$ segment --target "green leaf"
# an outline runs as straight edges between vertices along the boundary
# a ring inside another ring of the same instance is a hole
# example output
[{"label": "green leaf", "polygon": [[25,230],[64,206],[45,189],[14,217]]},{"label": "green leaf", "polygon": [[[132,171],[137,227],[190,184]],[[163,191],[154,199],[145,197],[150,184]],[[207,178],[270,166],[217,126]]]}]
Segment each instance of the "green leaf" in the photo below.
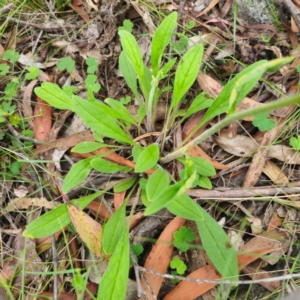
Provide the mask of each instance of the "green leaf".
[{"label": "green leaf", "polygon": [[129,256],[129,234],[127,229],[125,231],[109,261],[108,267],[103,276],[100,282],[100,286],[98,290],[97,300],[110,300],[125,299],[126,292],[129,272],[129,267],[130,263]]},{"label": "green leaf", "polygon": [[140,97],[138,97],[137,84],[136,73],[130,61],[126,55],[124,51],[122,51],[119,57],[119,67],[122,74],[127,84],[137,99]]},{"label": "green leaf", "polygon": [[[30,223],[28,225],[26,229],[23,233],[23,236],[31,238],[40,238],[44,237],[49,236],[57,232],[69,224],[71,221],[68,210],[66,204],[62,204],[41,216]],[[69,201],[73,205],[78,205],[81,210],[85,208],[88,204],[103,193],[102,191],[89,195],[80,199]]]},{"label": "green leaf", "polygon": [[124,97],[120,98],[120,104],[121,102],[124,106],[125,105],[131,102],[131,97],[129,96]]},{"label": "green leaf", "polygon": [[142,172],[146,171],[152,168],[157,164],[159,157],[159,147],[158,145],[154,143],[144,149],[142,153],[139,156],[137,160],[135,168],[135,172],[139,173]]},{"label": "green leaf", "polygon": [[120,181],[119,183],[114,186],[114,191],[115,193],[119,193],[127,190],[131,188],[136,181],[137,177],[133,176],[133,177],[128,178]]},{"label": "green leaf", "polygon": [[147,110],[146,103],[144,103],[141,105],[140,106],[138,110],[138,124],[140,125],[147,113]]},{"label": "green leaf", "polygon": [[224,279],[229,278],[234,281],[234,280],[238,280],[239,275],[238,273],[238,269],[237,254],[235,250],[232,246],[230,240],[226,234],[221,226],[203,209],[202,212],[204,219],[203,221],[196,221],[196,222],[203,246],[206,251],[208,256],[217,270],[218,270]]},{"label": "green leaf", "polygon": [[112,109],[119,112],[122,116],[122,120],[124,120],[130,123],[131,124],[136,124],[136,119],[130,114],[126,108],[121,102],[110,98],[106,98],[105,101]]},{"label": "green leaf", "polygon": [[85,81],[84,81],[87,87],[91,87],[92,91],[92,92],[96,93],[100,90],[101,86],[99,83],[96,83],[97,77],[95,74],[90,74],[86,77]]},{"label": "green leaf", "polygon": [[300,136],[297,137],[299,138],[291,137],[290,140],[290,144],[296,151],[300,150]]},{"label": "green leaf", "polygon": [[25,79],[29,80],[33,80],[37,78],[39,76],[40,72],[39,68],[38,68],[35,66],[31,66],[28,70],[29,72],[25,75]]},{"label": "green leaf", "polygon": [[184,274],[187,268],[187,267],[183,261],[178,257],[177,256],[173,258],[170,262],[170,266],[172,269],[176,269],[177,274],[182,275]]},{"label": "green leaf", "polygon": [[[174,65],[176,63],[177,59],[178,58],[174,58],[168,61],[168,62],[164,64],[159,72],[160,74],[161,72],[160,79],[161,79],[165,77]],[[167,88],[164,88],[164,91],[167,91]],[[170,87],[170,91],[171,90],[174,88]]]},{"label": "green leaf", "polygon": [[197,182],[197,186],[198,185],[201,187],[208,189],[212,189],[212,184],[209,178],[205,176],[200,176],[196,182]]},{"label": "green leaf", "polygon": [[93,158],[92,157],[81,160],[72,166],[64,180],[62,188],[63,193],[65,193],[65,194],[70,190],[80,184],[89,174],[92,169],[90,163]]},{"label": "green leaf", "polygon": [[126,55],[134,69],[140,80],[142,80],[144,76],[144,66],[142,58],[142,55],[138,44],[135,38],[132,34],[127,31],[122,30],[118,32],[118,33],[121,39],[121,43],[124,51]]},{"label": "green leaf", "polygon": [[175,76],[174,86],[174,90],[171,103],[172,108],[175,109],[177,108],[178,104],[181,99],[192,85],[197,77],[199,71],[203,53],[203,45],[199,44],[193,47],[187,51],[181,59],[177,68]]},{"label": "green leaf", "polygon": [[123,26],[118,27],[118,31],[125,30],[131,33],[133,28],[133,24],[130,20],[126,19],[123,22]]},{"label": "green leaf", "polygon": [[5,76],[8,72],[9,70],[9,66],[5,64],[0,64],[0,74],[1,76]]},{"label": "green leaf", "polygon": [[153,75],[156,76],[158,72],[161,61],[162,55],[166,47],[170,42],[175,29],[177,24],[177,12],[173,12],[163,20],[155,32],[152,40],[151,53],[151,62],[153,71]]},{"label": "green leaf", "polygon": [[189,242],[190,243],[195,240],[195,235],[194,231],[190,228],[184,227],[186,226],[181,226],[179,230],[175,232],[174,233],[174,246],[180,250],[182,252],[186,252],[190,247],[191,246],[187,243]]},{"label": "green leaf", "polygon": [[202,220],[204,219],[202,213],[202,208],[186,194],[184,194],[177,197],[176,197],[166,205],[167,209],[173,214],[189,220],[197,221]]},{"label": "green leaf", "polygon": [[135,145],[132,149],[132,154],[134,162],[138,162],[137,161],[140,155],[143,151],[142,147],[138,146],[140,145]]},{"label": "green leaf", "polygon": [[149,98],[151,87],[152,77],[152,73],[148,67],[144,66],[144,73],[142,78],[140,79],[139,77],[139,84],[143,94],[146,101],[147,102]]},{"label": "green leaf", "polygon": [[207,99],[206,97],[206,93],[204,92],[202,92],[195,98],[186,112],[184,116],[184,120],[185,119],[199,111],[207,108],[210,107],[213,102],[213,100],[211,99]]},{"label": "green leaf", "polygon": [[19,57],[19,53],[15,51],[11,50],[5,50],[3,54],[2,59],[10,61],[12,63],[14,63],[18,61]]},{"label": "green leaf", "polygon": [[61,90],[61,89],[58,85],[51,83],[50,83],[44,82],[46,83],[42,83],[41,87],[37,88],[34,89],[36,95],[48,103],[53,107],[58,108],[64,110],[72,110],[73,106],[72,103],[71,98],[68,94]]},{"label": "green leaf", "polygon": [[161,168],[158,168],[149,178],[146,187],[147,198],[151,201],[154,197],[161,193],[164,189],[166,189],[169,185],[170,180],[168,172]]},{"label": "green leaf", "polygon": [[58,69],[61,71],[65,70],[66,69],[70,74],[75,68],[75,62],[70,56],[66,56],[68,57],[62,58],[60,59],[57,65]]},{"label": "green leaf", "polygon": [[91,167],[98,171],[99,172],[107,174],[111,174],[116,173],[121,171],[130,169],[130,168],[126,166],[122,166],[118,164],[111,162],[100,157],[95,157],[97,158],[93,158],[90,162]]},{"label": "green leaf", "polygon": [[88,65],[87,72],[90,73],[94,73],[97,69],[98,67],[98,63],[94,57],[88,57],[86,60],[86,64]]},{"label": "green leaf", "polygon": [[72,148],[71,152],[78,153],[89,153],[97,150],[108,146],[108,145],[96,142],[83,142],[76,145],[76,146]]},{"label": "green leaf", "polygon": [[193,165],[193,166],[198,174],[204,176],[212,176],[216,174],[216,170],[215,169],[212,165],[211,163],[204,159],[203,158],[195,157],[191,156],[193,157],[188,157],[188,160],[191,160]]},{"label": "green leaf", "polygon": [[184,180],[182,180],[175,184],[170,186],[154,197],[151,201],[149,205],[146,209],[144,213],[145,215],[149,215],[153,214],[157,212],[163,208],[168,206],[168,203],[172,202],[175,198],[179,198],[180,196],[184,195],[187,190],[190,189],[194,182],[196,178],[196,173],[193,173],[190,177]]},{"label": "green leaf", "polygon": [[184,181],[179,181],[179,182],[170,186],[165,189],[155,197],[153,198],[148,206],[145,211],[144,214],[146,216],[153,214],[159,211],[163,208],[168,205],[168,203],[172,201],[178,194],[181,188],[184,184]]},{"label": "green leaf", "polygon": [[98,110],[96,106],[100,104],[95,105],[92,103],[88,102],[77,96],[72,96],[72,105],[73,103],[72,109],[93,131],[101,134],[107,137],[112,138],[120,142],[134,144],[134,143],[127,135],[118,125],[114,119],[109,116],[99,109]]},{"label": "green leaf", "polygon": [[186,25],[185,27],[190,30],[191,29],[195,27],[196,23],[194,20],[190,20]]},{"label": "green leaf", "polygon": [[264,73],[270,69],[274,69],[276,65],[276,67],[280,67],[281,64],[289,62],[291,58],[286,58],[282,59],[278,59],[269,62],[265,60],[259,61],[251,65],[238,74],[228,83],[225,86],[208,110],[202,120],[199,126],[201,126],[216,116],[228,111],[230,107],[233,109],[241,102],[252,89]]},{"label": "green leaf", "polygon": [[116,211],[115,211],[111,217],[105,225],[104,225],[102,237],[102,247],[104,251],[107,255],[113,254],[119,241],[122,237],[124,234],[125,229],[126,231],[126,215],[125,217],[126,209],[126,203],[125,203]]},{"label": "green leaf", "polygon": [[269,113],[267,112],[264,113],[256,114],[252,123],[254,126],[258,127],[260,131],[267,131],[271,130],[275,127],[276,123],[273,119],[268,119]]}]

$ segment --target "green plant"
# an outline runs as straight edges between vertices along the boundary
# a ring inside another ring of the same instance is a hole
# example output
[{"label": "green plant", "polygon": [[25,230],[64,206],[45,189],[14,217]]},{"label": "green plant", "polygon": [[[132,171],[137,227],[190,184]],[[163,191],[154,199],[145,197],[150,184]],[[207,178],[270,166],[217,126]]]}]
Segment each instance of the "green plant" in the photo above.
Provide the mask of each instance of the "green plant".
[{"label": "green plant", "polygon": [[180,250],[178,251],[184,252],[188,251],[190,249],[190,245],[189,243],[193,242],[195,238],[195,234],[193,230],[184,226],[182,226],[179,230],[174,233],[174,246]]},{"label": "green plant", "polygon": [[253,125],[259,128],[260,131],[269,131],[273,129],[275,127],[276,123],[273,119],[268,119],[267,117],[269,116],[269,112],[265,112],[263,113],[257,114],[254,116]]},{"label": "green plant", "polygon": [[293,148],[294,149],[297,151],[299,151],[300,149],[300,136],[296,137],[298,138],[292,137],[290,139],[290,144]]},{"label": "green plant", "polygon": [[177,274],[182,275],[184,274],[187,268],[186,264],[177,256],[175,256],[170,262],[170,267],[173,269],[175,269]]},{"label": "green plant", "polygon": [[[238,275],[237,255],[226,234],[219,224],[199,205],[186,194],[187,190],[197,185],[212,188],[208,177],[215,174],[214,168],[205,160],[188,156],[187,150],[228,124],[242,117],[267,111],[299,101],[299,96],[278,101],[243,112],[235,112],[235,107],[251,90],[265,72],[273,71],[291,60],[290,58],[278,59],[270,62],[262,61],[255,63],[234,77],[224,88],[214,102],[202,95],[197,98],[199,105],[178,118],[184,119],[188,113],[192,114],[205,107],[209,107],[203,119],[195,131],[216,116],[228,112],[227,117],[187,144],[183,142],[175,151],[163,157],[161,150],[167,140],[170,129],[174,128],[181,101],[197,77],[203,55],[203,45],[195,45],[187,51],[178,62],[174,78],[172,96],[160,144],[154,143],[144,147],[134,141],[128,129],[133,126],[141,131],[140,124],[145,121],[147,133],[155,128],[156,105],[162,92],[158,86],[167,77],[172,76],[171,70],[177,61],[176,57],[162,64],[164,51],[169,44],[177,22],[177,13],[171,13],[156,30],[152,40],[151,69],[145,66],[136,39],[128,30],[119,30],[123,50],[119,58],[120,68],[128,85],[139,103],[138,120],[131,116],[126,107],[115,99],[107,99],[103,102],[94,99],[93,92],[88,94],[87,101],[76,95],[64,91],[57,85],[50,83],[43,83],[41,87],[35,89],[35,93],[52,106],[60,109],[74,111],[91,128],[98,143],[84,143],[77,146],[73,151],[90,152],[90,149],[103,149],[103,154],[84,159],[74,164],[64,180],[62,191],[66,194],[85,179],[92,169],[105,173],[133,171],[140,174],[115,185],[115,189],[133,191],[136,187],[135,182],[144,172],[149,175],[140,180],[140,185],[146,216],[153,214],[164,208],[178,216],[195,221],[205,250],[212,262],[223,278],[229,277],[237,281]],[[110,257],[108,267],[102,278],[97,299],[124,299],[130,262],[129,257],[129,231],[125,217],[126,201],[113,215],[103,228],[101,252]],[[53,234],[71,222],[69,205],[63,204],[28,225],[23,235],[36,238]],[[135,164],[130,167],[106,160],[105,156],[112,150],[124,146],[132,148],[132,156]],[[164,167],[165,163],[177,159],[184,167],[179,178],[173,178]],[[107,191],[103,191],[70,202],[75,205],[82,209],[97,196]],[[113,140],[113,146],[103,143],[104,138]],[[69,61],[63,67],[70,66]],[[94,249],[87,243],[88,248]],[[122,146],[115,146],[118,142]],[[185,237],[184,242],[190,240]]]}]

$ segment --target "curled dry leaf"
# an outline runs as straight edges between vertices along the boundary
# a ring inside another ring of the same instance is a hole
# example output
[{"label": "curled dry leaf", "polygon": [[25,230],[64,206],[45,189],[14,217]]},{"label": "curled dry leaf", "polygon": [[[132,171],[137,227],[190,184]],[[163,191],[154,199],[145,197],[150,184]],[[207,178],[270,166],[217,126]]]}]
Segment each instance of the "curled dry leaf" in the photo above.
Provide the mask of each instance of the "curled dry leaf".
[{"label": "curled dry leaf", "polygon": [[[219,146],[229,153],[241,157],[247,157],[252,156],[259,146],[257,142],[253,139],[245,136],[238,135],[232,138],[229,138],[218,136],[215,137],[215,141],[217,142]],[[297,152],[289,147],[282,145],[274,145],[270,147],[270,148],[267,154],[267,158],[274,158],[284,162],[288,164],[300,164],[300,157]]]},{"label": "curled dry leaf", "polygon": [[88,215],[84,212],[78,209],[72,205],[67,205],[70,217],[75,228],[81,239],[85,242],[87,246],[96,256],[100,257],[101,251],[102,228],[102,226]]},{"label": "curled dry leaf", "polygon": [[[163,273],[166,273],[170,262],[174,247],[172,243],[173,241],[173,233],[185,224],[186,220],[177,216],[168,224],[158,239],[157,243],[155,244],[147,258],[144,267],[149,269]],[[144,276],[148,284],[150,285],[155,296],[157,296],[164,278],[150,273],[144,273]],[[148,286],[143,279],[141,282],[143,289],[146,293],[146,296],[148,300],[154,299],[152,294],[149,290]]]},{"label": "curled dry leaf", "polygon": [[9,204],[2,210],[8,212],[13,211],[17,209],[27,209],[31,206],[40,207],[44,207],[48,209],[52,209],[59,205],[59,203],[57,202],[49,201],[45,198],[44,197],[40,198],[27,198],[24,197],[20,198],[16,198],[10,201]]}]

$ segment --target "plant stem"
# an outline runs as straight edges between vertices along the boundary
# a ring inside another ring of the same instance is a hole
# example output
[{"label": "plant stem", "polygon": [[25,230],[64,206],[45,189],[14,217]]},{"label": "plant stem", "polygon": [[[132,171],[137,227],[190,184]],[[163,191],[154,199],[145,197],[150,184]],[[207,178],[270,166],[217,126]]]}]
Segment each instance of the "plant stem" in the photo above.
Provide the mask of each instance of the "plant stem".
[{"label": "plant stem", "polygon": [[221,129],[233,122],[243,118],[265,112],[268,112],[275,109],[293,104],[299,102],[300,102],[300,94],[285,99],[281,99],[264,105],[265,106],[255,107],[251,109],[239,112],[233,114],[228,116],[218,123],[213,126],[209,129],[205,131],[200,135],[184,146],[173,152],[161,159],[161,163],[164,164],[169,162],[181,156],[183,156],[188,149],[198,144],[217,132]]}]

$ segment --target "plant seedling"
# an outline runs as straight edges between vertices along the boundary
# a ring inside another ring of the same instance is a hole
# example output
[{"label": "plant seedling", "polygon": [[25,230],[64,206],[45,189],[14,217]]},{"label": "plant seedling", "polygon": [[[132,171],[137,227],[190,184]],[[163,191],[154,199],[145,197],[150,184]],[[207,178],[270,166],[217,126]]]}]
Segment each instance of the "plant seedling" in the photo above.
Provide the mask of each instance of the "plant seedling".
[{"label": "plant seedling", "polygon": [[179,249],[180,252],[185,252],[189,250],[190,249],[190,245],[189,243],[193,242],[195,238],[195,234],[193,230],[184,226],[181,226],[179,230],[174,233],[174,246]]}]

